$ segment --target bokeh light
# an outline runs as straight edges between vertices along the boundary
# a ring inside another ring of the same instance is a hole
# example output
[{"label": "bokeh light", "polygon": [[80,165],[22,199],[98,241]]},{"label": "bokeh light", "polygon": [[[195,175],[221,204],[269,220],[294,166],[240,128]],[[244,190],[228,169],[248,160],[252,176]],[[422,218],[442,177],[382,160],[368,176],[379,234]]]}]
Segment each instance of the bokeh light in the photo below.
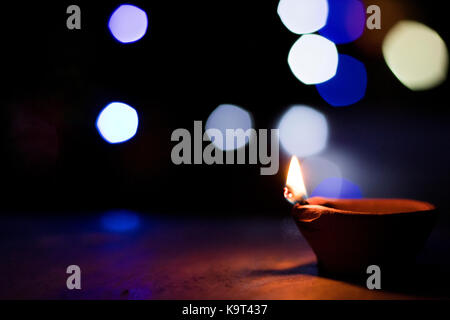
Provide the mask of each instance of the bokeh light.
[{"label": "bokeh light", "polygon": [[328,178],[335,177],[342,178],[342,173],[340,168],[337,164],[322,156],[311,156],[304,159],[301,164],[303,170],[303,174],[306,187],[309,194],[323,181]]},{"label": "bokeh light", "polygon": [[339,54],[339,61],[336,75],[331,79],[323,83],[316,85],[317,90],[322,98],[331,105],[337,107],[351,105],[361,100],[365,95],[367,84],[367,73],[364,64],[358,60],[350,56],[343,54]]},{"label": "bokeh light", "polygon": [[141,9],[137,7],[132,5],[125,4],[119,6],[112,14],[109,20],[108,26],[111,32],[115,39],[122,43],[131,43],[137,41],[142,38],[145,34],[147,30],[148,23],[147,14]]},{"label": "bokeh light", "polygon": [[312,34],[303,36],[295,42],[290,51],[288,57],[288,63],[293,73],[299,80],[305,84],[316,84],[324,82],[330,79],[336,74],[338,63],[338,53],[335,44],[329,40],[319,35]]},{"label": "bokeh light", "polygon": [[315,188],[311,194],[311,197],[315,197],[317,196],[329,198],[348,199],[357,199],[362,198],[362,193],[359,187],[354,183],[344,178],[336,177],[332,177],[324,180]]},{"label": "bokeh light", "polygon": [[99,132],[106,141],[110,143],[119,143],[124,142],[132,138],[136,133],[138,126],[138,116],[136,110],[126,104],[119,102],[113,102],[106,106],[100,113],[97,119],[96,125]]},{"label": "bokeh light", "polygon": [[308,157],[321,151],[326,147],[328,136],[328,125],[325,116],[321,113],[310,107],[302,105],[298,105],[290,108],[282,117],[278,126],[280,138],[280,143],[284,150],[291,155],[295,155],[299,157]]},{"label": "bokeh light", "polygon": [[215,146],[221,150],[229,151],[230,150],[238,149],[244,146],[249,142],[249,138],[247,137],[243,140],[234,139],[234,143],[232,144],[226,141],[226,130],[230,129],[234,130],[241,129],[245,131],[253,127],[253,121],[250,113],[242,108],[231,104],[222,104],[217,107],[209,116],[206,123],[206,130],[212,129],[216,129],[221,132],[223,139],[212,139]]},{"label": "bokeh light", "polygon": [[353,44],[363,51],[364,56],[378,59],[382,54],[382,43],[388,31],[399,21],[406,19],[409,17],[421,17],[425,12],[418,6],[411,5],[411,2],[407,0],[398,0],[394,1],[390,0],[378,0],[374,1],[364,1],[366,5],[366,9],[373,5],[379,6],[379,18],[374,19],[374,11],[366,12],[366,18],[371,23],[379,21],[380,25],[380,29],[366,29],[363,36],[362,36]]},{"label": "bokeh light", "polygon": [[277,10],[279,16],[283,24],[292,32],[298,34],[312,33],[322,28],[327,23],[328,11],[328,0],[280,0]]},{"label": "bokeh light", "polygon": [[342,44],[351,42],[359,38],[363,33],[366,21],[364,4],[359,0],[328,0],[329,6],[329,10],[328,19],[325,26],[319,31],[320,34],[337,44]]},{"label": "bokeh light", "polygon": [[427,26],[418,22],[405,20],[398,23],[388,32],[383,42],[382,48],[384,57],[387,64],[391,70],[401,83],[412,90],[425,90],[430,89],[442,83],[446,79],[448,70],[448,50],[442,38],[433,30]]},{"label": "bokeh light", "polygon": [[126,210],[116,210],[107,212],[102,216],[100,220],[102,228],[107,231],[120,232],[125,232],[134,230],[138,228],[140,224],[140,219],[138,214],[134,212]]}]

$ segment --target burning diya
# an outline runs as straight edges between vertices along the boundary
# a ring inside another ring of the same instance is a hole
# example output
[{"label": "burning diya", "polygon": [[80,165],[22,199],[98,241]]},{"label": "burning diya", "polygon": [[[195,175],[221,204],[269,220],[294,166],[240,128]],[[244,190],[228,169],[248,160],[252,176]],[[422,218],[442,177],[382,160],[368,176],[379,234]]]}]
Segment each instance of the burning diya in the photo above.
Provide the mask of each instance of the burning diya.
[{"label": "burning diya", "polygon": [[298,158],[293,157],[290,164],[284,194],[285,198],[294,205],[292,215],[300,231],[313,250],[317,258],[319,270],[322,273],[338,276],[353,276],[366,273],[367,267],[371,265],[376,265],[380,267],[382,272],[399,271],[403,267],[415,262],[415,258],[425,243],[435,223],[437,216],[437,209],[431,203],[405,199],[333,199],[317,197],[308,198]]}]

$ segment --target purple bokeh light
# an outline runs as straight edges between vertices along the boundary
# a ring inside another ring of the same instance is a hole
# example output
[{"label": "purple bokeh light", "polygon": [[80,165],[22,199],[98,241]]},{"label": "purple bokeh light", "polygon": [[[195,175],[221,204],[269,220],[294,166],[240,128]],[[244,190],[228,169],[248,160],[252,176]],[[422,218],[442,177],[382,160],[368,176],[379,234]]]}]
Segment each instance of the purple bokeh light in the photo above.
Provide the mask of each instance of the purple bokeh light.
[{"label": "purple bokeh light", "polygon": [[145,11],[135,6],[131,5],[120,5],[112,14],[109,20],[108,26],[111,32],[115,39],[122,43],[130,43],[135,42],[142,38],[145,34],[147,30],[148,22],[147,15]]},{"label": "purple bokeh light", "polygon": [[345,44],[356,40],[363,34],[365,26],[366,18],[364,4],[359,0],[328,0],[329,10],[327,24],[318,32],[323,36],[337,44]]}]

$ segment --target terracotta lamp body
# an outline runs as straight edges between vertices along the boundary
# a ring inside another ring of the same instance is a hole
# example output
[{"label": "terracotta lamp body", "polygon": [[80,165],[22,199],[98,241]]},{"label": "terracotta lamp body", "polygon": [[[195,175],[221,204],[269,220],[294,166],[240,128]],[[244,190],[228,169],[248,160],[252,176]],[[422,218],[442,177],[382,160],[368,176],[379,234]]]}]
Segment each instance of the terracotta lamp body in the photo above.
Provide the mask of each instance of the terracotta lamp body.
[{"label": "terracotta lamp body", "polygon": [[316,197],[308,199],[307,205],[296,204],[293,209],[292,214],[299,229],[310,245],[317,257],[319,269],[322,272],[334,275],[348,275],[365,274],[367,267],[374,264],[379,266],[383,270],[393,270],[414,262],[417,255],[424,245],[435,223],[437,216],[437,210],[432,204],[420,201],[401,199],[329,199]]}]

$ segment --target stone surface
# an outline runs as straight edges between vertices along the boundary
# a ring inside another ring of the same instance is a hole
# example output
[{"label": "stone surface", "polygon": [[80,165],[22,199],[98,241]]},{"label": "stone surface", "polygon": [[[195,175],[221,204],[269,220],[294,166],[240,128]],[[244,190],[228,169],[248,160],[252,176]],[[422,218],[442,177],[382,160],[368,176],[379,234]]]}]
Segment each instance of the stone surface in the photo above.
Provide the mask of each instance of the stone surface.
[{"label": "stone surface", "polygon": [[[0,299],[407,299],[435,297],[448,297],[447,289],[450,282],[447,264],[440,264],[437,268],[435,259],[448,251],[448,232],[435,232],[429,248],[423,253],[422,258],[427,263],[414,279],[412,288],[401,288],[394,290],[371,291],[360,285],[318,275],[315,256],[298,231],[292,219],[182,219],[147,216],[141,219],[139,227],[135,230],[124,233],[110,232],[101,228],[98,216],[75,218],[68,217],[50,218],[0,218],[3,231],[0,236],[0,247],[2,255],[0,266]],[[79,265],[82,271],[81,290],[67,290],[66,285],[66,267],[73,264]],[[440,245],[434,246],[433,241]]]}]

